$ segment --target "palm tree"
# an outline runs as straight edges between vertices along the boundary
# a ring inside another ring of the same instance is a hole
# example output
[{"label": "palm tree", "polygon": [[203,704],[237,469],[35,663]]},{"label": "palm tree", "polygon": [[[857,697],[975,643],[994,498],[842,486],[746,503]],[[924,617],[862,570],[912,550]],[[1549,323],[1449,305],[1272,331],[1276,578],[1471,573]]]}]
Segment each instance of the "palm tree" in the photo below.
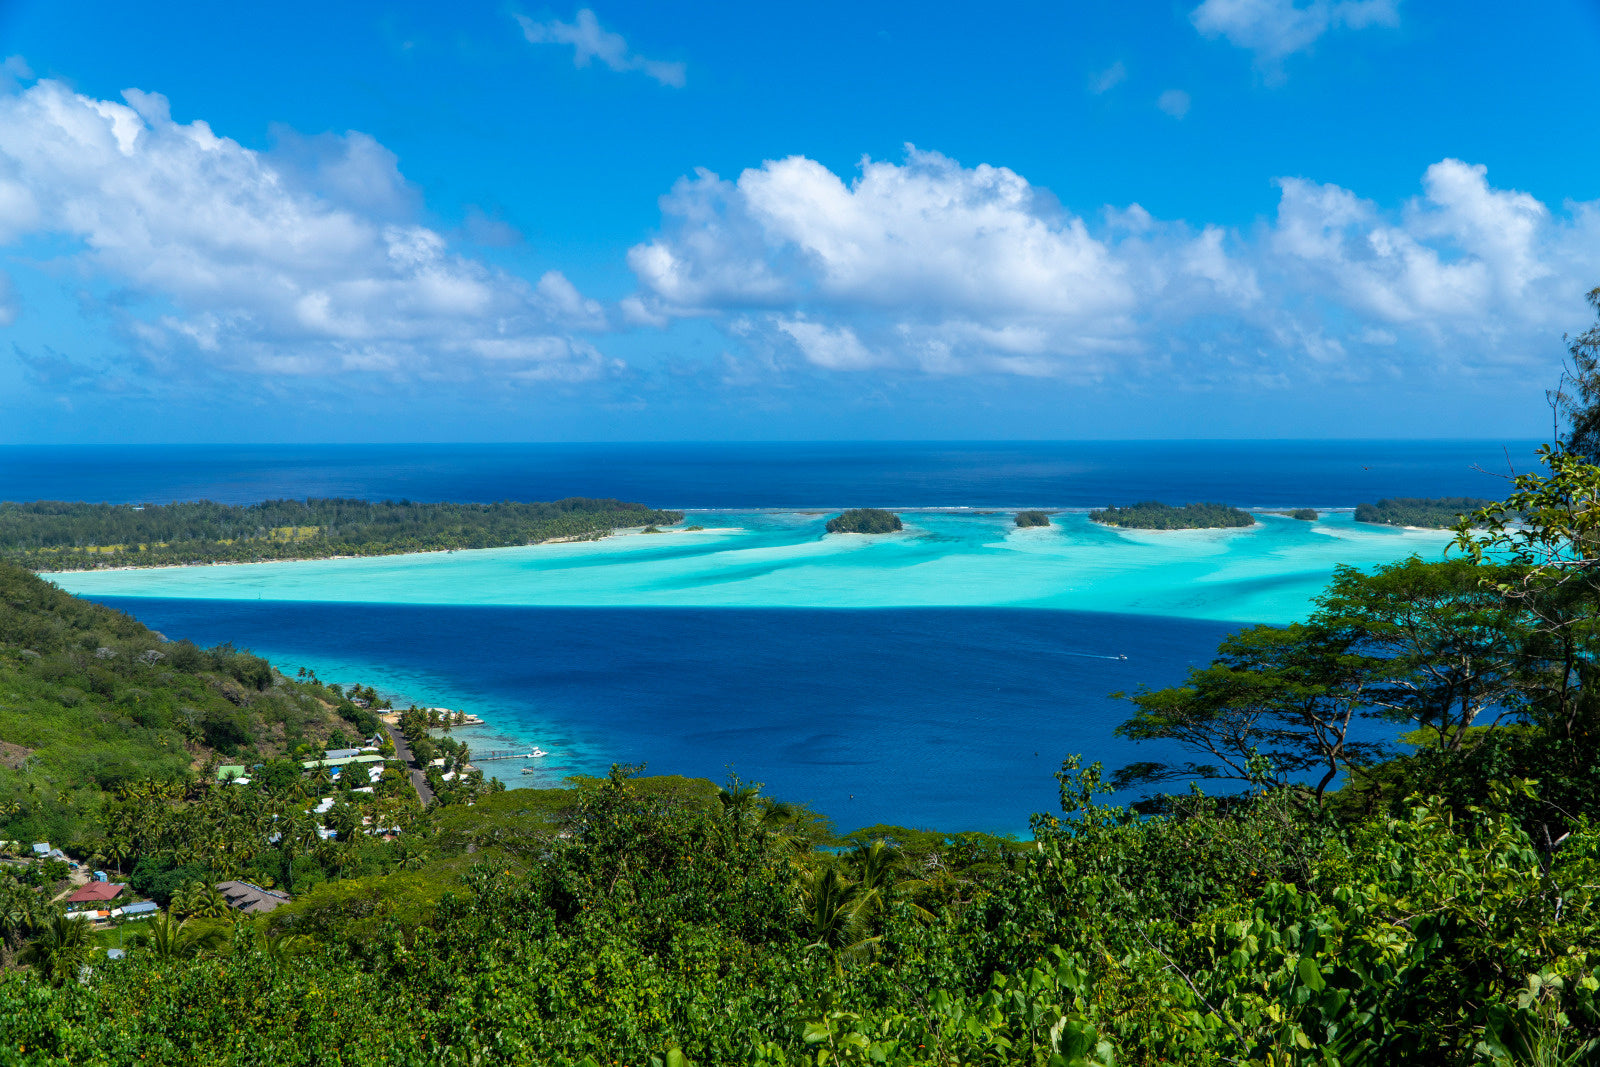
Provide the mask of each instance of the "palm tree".
[{"label": "palm tree", "polygon": [[869,898],[863,895],[859,884],[847,878],[834,862],[829,860],[801,869],[797,881],[803,919],[813,947],[831,950],[842,965],[845,960],[862,959],[874,952],[881,938],[867,935]]},{"label": "palm tree", "polygon": [[216,929],[200,930],[188,920],[177,920],[170,914],[162,914],[153,919],[140,934],[138,944],[155,959],[172,960],[192,958],[215,948],[222,940],[222,933]]},{"label": "palm tree", "polygon": [[57,913],[44,923],[40,932],[23,950],[18,959],[31,967],[46,981],[57,986],[78,975],[88,963],[92,952],[90,921],[79,918],[69,919],[63,914]]},{"label": "palm tree", "polygon": [[216,886],[207,885],[196,896],[190,913],[192,917],[217,919],[231,917],[235,914],[229,905],[226,897]]},{"label": "palm tree", "polygon": [[274,964],[281,965],[293,956],[301,954],[309,950],[312,945],[311,939],[307,935],[292,934],[279,929],[270,931],[262,945],[262,951]]},{"label": "palm tree", "polygon": [[121,876],[124,862],[132,855],[132,847],[129,841],[119,833],[108,838],[103,850],[107,858],[113,863],[117,874]]},{"label": "palm tree", "polygon": [[34,930],[40,925],[44,905],[43,898],[37,893],[16,881],[0,889],[0,949],[5,950],[0,955],[7,957],[15,954],[24,935]]},{"label": "palm tree", "polygon": [[213,889],[204,882],[195,880],[186,884],[172,895],[169,906],[170,911],[180,919],[200,914],[202,908],[206,906],[208,890]]},{"label": "palm tree", "polygon": [[[845,857],[845,862],[853,872],[862,895],[864,911],[873,914],[886,910],[890,902],[907,890],[927,886],[926,881],[909,876],[904,858],[898,850],[879,839],[860,845]],[[911,907],[923,920],[931,920],[933,915],[915,904]]]}]

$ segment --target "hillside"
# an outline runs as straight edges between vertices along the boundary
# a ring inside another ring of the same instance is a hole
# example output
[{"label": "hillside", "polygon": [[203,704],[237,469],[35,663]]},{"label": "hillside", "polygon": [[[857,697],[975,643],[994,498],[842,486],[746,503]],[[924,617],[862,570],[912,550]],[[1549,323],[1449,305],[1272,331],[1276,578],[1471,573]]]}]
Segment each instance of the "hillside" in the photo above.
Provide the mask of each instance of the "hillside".
[{"label": "hillside", "polygon": [[203,650],[186,641],[168,642],[130,616],[70,596],[17,565],[0,563],[0,839],[45,840],[67,845],[91,838],[104,793],[137,781],[181,777],[201,767],[249,753],[263,757],[284,755],[300,747],[317,749],[362,735],[360,726],[333,710],[342,705],[352,718],[372,718],[319,687],[284,678],[259,657],[227,645]]},{"label": "hillside", "polygon": [[55,502],[0,503],[0,558],[43,571],[120,566],[144,566],[392,554],[405,552],[506,547],[552,540],[602,536],[620,528],[681,523],[683,514],[610,499],[570,498],[554,502],[475,504],[336,499],[276,500],[247,506],[225,505],[206,501],[138,506]]}]

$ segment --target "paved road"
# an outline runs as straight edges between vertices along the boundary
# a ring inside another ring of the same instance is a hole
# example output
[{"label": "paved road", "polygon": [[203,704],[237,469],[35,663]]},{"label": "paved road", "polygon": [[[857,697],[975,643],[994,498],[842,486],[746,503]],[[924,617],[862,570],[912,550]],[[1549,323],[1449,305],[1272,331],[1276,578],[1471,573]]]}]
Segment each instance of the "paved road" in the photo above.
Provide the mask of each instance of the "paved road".
[{"label": "paved road", "polygon": [[430,806],[434,799],[434,794],[426,780],[425,775],[403,734],[380,719],[380,723],[394,745],[396,756],[406,762],[410,782],[424,807]]}]

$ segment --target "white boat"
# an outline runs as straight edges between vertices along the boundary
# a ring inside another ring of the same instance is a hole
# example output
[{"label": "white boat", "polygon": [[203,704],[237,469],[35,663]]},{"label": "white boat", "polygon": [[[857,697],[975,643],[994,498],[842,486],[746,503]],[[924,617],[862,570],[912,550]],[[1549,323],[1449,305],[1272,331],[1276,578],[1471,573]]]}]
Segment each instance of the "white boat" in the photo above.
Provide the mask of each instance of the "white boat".
[{"label": "white boat", "polygon": [[544,758],[547,754],[545,751],[535,746],[529,755],[532,758]]}]

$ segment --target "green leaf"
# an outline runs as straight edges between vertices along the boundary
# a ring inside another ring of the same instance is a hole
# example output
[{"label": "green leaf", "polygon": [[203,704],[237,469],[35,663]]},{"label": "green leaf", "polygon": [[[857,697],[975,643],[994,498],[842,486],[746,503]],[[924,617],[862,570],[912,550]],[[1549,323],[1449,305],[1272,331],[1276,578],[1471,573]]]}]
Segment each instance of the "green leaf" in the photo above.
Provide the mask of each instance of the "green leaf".
[{"label": "green leaf", "polygon": [[1299,962],[1297,968],[1301,982],[1311,990],[1321,992],[1326,986],[1326,982],[1315,960],[1309,957],[1302,957]]}]

